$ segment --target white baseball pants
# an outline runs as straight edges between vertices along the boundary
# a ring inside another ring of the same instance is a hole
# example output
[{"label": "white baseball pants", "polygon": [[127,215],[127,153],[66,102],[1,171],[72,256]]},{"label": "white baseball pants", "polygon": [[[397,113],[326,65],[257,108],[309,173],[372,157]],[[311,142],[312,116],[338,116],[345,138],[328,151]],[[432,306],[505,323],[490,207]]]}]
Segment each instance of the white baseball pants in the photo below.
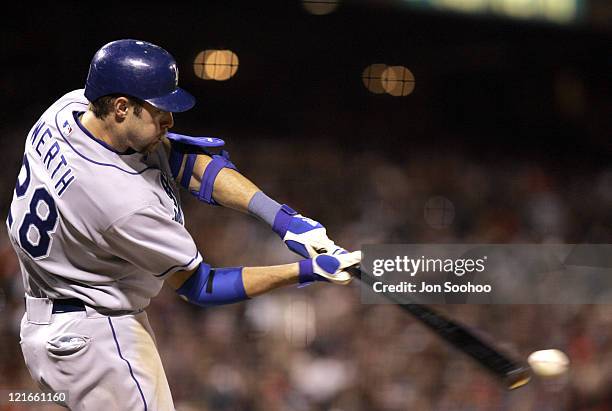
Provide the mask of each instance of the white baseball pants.
[{"label": "white baseball pants", "polygon": [[26,297],[26,312],[21,323],[21,347],[27,367],[33,379],[46,391],[67,391],[68,400],[63,405],[72,410],[102,411],[115,410],[130,410],[163,411],[174,410],[171,394],[152,331],[145,312],[118,316],[105,316],[88,307],[83,311],[52,314],[52,303],[49,299]]}]

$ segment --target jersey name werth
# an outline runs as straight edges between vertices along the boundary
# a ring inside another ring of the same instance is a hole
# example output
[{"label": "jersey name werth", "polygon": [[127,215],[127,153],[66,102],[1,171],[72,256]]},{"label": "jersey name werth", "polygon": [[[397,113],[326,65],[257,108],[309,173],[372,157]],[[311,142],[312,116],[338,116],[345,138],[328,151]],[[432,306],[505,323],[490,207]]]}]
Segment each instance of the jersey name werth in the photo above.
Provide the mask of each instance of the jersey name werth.
[{"label": "jersey name werth", "polygon": [[54,189],[58,196],[61,196],[75,178],[74,172],[66,160],[65,156],[61,152],[59,143],[52,137],[51,128],[45,124],[45,122],[41,120],[34,128],[29,138],[29,142],[33,149],[33,153],[37,154],[41,160],[54,185]]}]

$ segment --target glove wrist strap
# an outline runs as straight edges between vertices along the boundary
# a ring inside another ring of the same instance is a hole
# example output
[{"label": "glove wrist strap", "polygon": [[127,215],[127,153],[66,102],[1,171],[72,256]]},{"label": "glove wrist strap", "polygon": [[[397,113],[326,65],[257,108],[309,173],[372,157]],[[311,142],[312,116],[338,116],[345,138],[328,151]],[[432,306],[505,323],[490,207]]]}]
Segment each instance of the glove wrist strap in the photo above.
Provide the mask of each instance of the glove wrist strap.
[{"label": "glove wrist strap", "polygon": [[313,268],[313,263],[312,259],[306,259],[299,261],[299,284],[310,283],[318,280],[318,276],[314,273]]},{"label": "glove wrist strap", "polygon": [[298,213],[292,209],[288,205],[283,204],[278,212],[275,217],[273,226],[272,227],[273,231],[278,234],[283,239],[293,216]]}]

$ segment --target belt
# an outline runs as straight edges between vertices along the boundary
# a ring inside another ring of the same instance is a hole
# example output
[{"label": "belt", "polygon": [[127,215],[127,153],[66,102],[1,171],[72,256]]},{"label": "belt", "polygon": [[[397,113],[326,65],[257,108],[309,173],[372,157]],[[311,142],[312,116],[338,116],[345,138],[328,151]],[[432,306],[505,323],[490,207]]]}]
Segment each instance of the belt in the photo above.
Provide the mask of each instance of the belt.
[{"label": "belt", "polygon": [[80,311],[85,311],[85,304],[80,300],[76,298],[71,298],[69,299],[59,299],[53,300],[53,305],[52,312],[53,314]]}]

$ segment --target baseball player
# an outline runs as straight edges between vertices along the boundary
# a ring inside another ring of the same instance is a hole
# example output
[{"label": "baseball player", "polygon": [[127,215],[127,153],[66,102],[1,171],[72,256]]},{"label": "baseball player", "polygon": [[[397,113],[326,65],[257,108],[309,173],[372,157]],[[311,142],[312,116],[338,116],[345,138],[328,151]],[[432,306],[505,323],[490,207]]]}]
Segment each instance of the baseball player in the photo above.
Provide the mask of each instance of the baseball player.
[{"label": "baseball player", "polygon": [[[91,62],[85,88],[67,93],[44,112],[26,136],[23,160],[7,222],[10,239],[19,259],[25,290],[26,311],[21,322],[21,348],[31,376],[46,391],[67,391],[68,397],[62,405],[75,410],[174,410],[173,401],[145,309],[166,280],[183,299],[202,306],[239,302],[288,284],[322,281],[345,284],[352,279],[344,269],[360,262],[360,252],[348,253],[329,239],[323,226],[274,201],[236,170],[225,151],[213,155],[210,148],[223,146],[222,139],[198,138],[169,133],[175,113],[192,109],[196,99],[178,86],[177,62],[166,50],[147,42],[128,39],[110,42],[97,51]],[[268,223],[289,248],[303,257],[298,263],[265,267],[237,267],[213,268],[204,261],[185,225],[177,187],[181,186],[204,203],[228,207],[249,213]]]}]

